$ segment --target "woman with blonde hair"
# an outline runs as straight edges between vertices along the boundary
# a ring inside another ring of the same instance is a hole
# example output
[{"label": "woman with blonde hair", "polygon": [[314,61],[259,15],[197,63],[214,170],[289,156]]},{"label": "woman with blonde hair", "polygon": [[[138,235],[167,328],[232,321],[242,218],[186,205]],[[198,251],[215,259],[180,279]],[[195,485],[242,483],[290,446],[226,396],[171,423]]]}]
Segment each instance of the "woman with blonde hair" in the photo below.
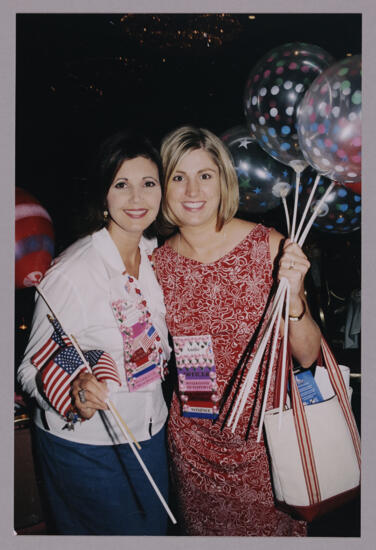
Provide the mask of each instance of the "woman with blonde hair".
[{"label": "woman with blonde hair", "polygon": [[[260,327],[265,321],[265,314],[273,283],[284,276],[290,283],[289,344],[291,352],[300,365],[309,368],[317,357],[320,344],[320,331],[310,314],[304,293],[304,278],[310,264],[298,245],[286,240],[276,230],[234,217],[238,207],[238,186],[236,174],[229,155],[221,140],[208,130],[186,126],[172,132],[164,139],[161,150],[165,179],[163,211],[171,236],[155,254],[155,262],[158,278],[164,293],[167,314],[166,321],[173,339],[178,378],[172,402],[168,427],[168,437],[173,481],[185,534],[192,535],[264,536],[304,536],[307,532],[305,522],[296,521],[275,508],[265,444],[256,442],[257,424],[264,389],[266,364],[261,365],[259,378],[252,389],[244,412],[235,433],[223,422],[234,391],[233,373],[249,341],[253,337],[255,351],[260,339]],[[276,368],[273,364],[273,376],[267,405],[271,409]],[[276,261],[278,275],[273,276]]]}]

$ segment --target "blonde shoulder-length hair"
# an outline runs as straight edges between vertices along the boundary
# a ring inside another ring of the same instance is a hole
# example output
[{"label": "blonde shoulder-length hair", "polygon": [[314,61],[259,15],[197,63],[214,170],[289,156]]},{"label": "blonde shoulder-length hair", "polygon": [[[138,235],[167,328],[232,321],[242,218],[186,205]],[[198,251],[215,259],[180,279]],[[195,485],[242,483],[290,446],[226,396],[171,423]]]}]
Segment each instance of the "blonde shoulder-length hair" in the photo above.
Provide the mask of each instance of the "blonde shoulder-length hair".
[{"label": "blonde shoulder-length hair", "polygon": [[167,196],[171,179],[178,164],[184,155],[194,150],[201,149],[205,150],[210,156],[219,169],[220,185],[220,202],[217,217],[217,231],[221,230],[223,226],[231,220],[237,212],[239,200],[238,182],[236,173],[229,153],[226,147],[218,137],[208,130],[191,126],[183,126],[171,132],[163,139],[161,147],[161,154],[163,167],[165,186],[165,190],[162,201],[162,213],[164,218],[167,223],[167,232],[173,232],[179,225],[179,221],[170,208],[167,201]]}]

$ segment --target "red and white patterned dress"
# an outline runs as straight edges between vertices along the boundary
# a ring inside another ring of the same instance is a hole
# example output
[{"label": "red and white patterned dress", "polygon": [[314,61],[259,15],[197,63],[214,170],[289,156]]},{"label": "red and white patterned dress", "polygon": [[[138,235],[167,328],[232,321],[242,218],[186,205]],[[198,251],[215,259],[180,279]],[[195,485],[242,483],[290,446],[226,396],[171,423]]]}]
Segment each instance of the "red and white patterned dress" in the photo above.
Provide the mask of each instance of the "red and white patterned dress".
[{"label": "red and white patterned dress", "polygon": [[[255,404],[255,388],[252,392],[234,434],[227,426],[221,428],[229,400],[216,423],[208,419],[182,417],[178,394],[173,395],[168,426],[168,439],[172,468],[172,478],[186,535],[227,536],[305,536],[306,523],[294,520],[274,507],[268,460],[263,441],[256,443],[258,416],[260,410],[266,369],[264,365]],[[167,243],[156,251],[155,261],[158,277],[164,292],[167,314],[167,324],[172,336],[207,334],[212,336],[219,391],[221,396],[248,342],[260,322],[272,284],[272,265],[269,248],[269,229],[258,224],[235,248],[217,261],[207,264],[180,256]],[[253,403],[255,407],[254,419],[247,442],[244,437]],[[268,399],[268,409],[273,407],[274,376]]]}]

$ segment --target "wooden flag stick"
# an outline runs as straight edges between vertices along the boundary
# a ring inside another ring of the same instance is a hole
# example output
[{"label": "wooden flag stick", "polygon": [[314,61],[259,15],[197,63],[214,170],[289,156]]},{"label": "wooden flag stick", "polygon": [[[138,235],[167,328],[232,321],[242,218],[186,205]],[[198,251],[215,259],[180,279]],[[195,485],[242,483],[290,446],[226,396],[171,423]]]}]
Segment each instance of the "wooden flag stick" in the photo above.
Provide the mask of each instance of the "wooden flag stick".
[{"label": "wooden flag stick", "polygon": [[[106,403],[116,420],[123,434],[126,438],[130,446],[148,479],[156,493],[169,516],[172,522],[176,524],[176,520],[168,506],[164,498],[160,492],[151,475],[134,445],[131,439],[134,440],[139,449],[140,447],[137,442],[134,438],[129,429],[121,418],[115,407],[109,399],[107,399]],[[74,344],[76,350],[79,354],[85,365],[90,369],[90,367],[87,362],[73,335],[72,340]],[[127,432],[130,432],[131,440],[129,436]]]},{"label": "wooden flag stick", "polygon": [[[128,434],[134,442],[138,449],[141,450],[141,446],[140,445],[135,438],[132,432],[120,415],[111,401],[108,397],[105,401],[106,405],[107,404],[124,436],[125,436],[124,429],[126,430]],[[86,360],[78,344],[77,340],[73,334],[71,334],[70,337],[72,343],[84,364],[88,369],[92,373],[91,367]]]}]

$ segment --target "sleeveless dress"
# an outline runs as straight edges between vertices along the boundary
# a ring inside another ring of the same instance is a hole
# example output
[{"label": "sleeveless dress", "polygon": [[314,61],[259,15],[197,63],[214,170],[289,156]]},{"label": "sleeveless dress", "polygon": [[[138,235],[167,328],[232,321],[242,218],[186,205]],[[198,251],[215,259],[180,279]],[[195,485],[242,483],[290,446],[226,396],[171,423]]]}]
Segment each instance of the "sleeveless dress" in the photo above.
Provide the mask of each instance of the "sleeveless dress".
[{"label": "sleeveless dress", "polygon": [[[231,397],[227,400],[218,420],[182,416],[178,392],[174,391],[168,425],[168,441],[171,463],[172,482],[178,498],[178,506],[185,532],[189,535],[224,536],[306,536],[306,523],[294,520],[275,508],[267,454],[263,439],[257,444],[258,415],[261,410],[266,364],[260,368],[260,377],[255,383],[234,434],[223,422]],[[261,319],[272,287],[272,265],[269,248],[269,229],[257,224],[237,246],[217,261],[207,264],[180,256],[166,242],[155,254],[156,271],[164,293],[167,314],[166,321],[172,337],[211,334],[215,359],[217,382],[221,397],[244,350]],[[274,380],[273,376],[266,409],[273,408]],[[255,412],[247,440],[245,435],[252,408]]]}]

